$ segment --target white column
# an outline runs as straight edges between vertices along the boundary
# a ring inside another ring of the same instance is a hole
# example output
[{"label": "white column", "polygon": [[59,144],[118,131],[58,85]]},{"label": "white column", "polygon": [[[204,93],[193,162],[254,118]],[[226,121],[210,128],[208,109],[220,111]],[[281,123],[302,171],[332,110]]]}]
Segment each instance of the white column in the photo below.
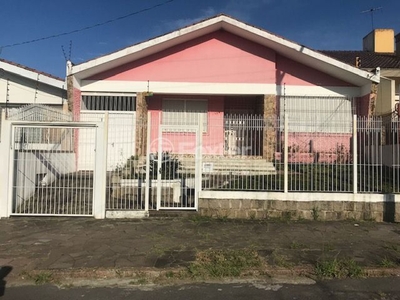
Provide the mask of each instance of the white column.
[{"label": "white column", "polygon": [[196,137],[196,143],[195,164],[195,209],[198,210],[198,202],[199,194],[202,188],[202,148],[203,126],[203,118],[202,114],[199,114],[199,123],[197,132]]},{"label": "white column", "polygon": [[0,154],[2,158],[2,166],[0,169],[0,218],[5,218],[10,216],[11,211],[9,211],[10,203],[12,198],[9,194],[10,187],[12,184],[12,176],[10,176],[10,168],[12,159],[11,138],[11,122],[6,120],[5,112],[4,108],[1,113],[1,135],[0,150]]},{"label": "white column", "polygon": [[357,152],[357,115],[353,115],[353,160],[353,193],[356,194],[358,193],[357,187],[358,183],[357,164],[358,159]]},{"label": "white column", "polygon": [[289,115],[285,114],[284,119],[284,192],[287,193],[288,193],[288,135],[289,131],[288,120],[288,116]]},{"label": "white column", "polygon": [[150,145],[151,141],[151,129],[152,125],[151,120],[151,112],[148,112],[147,121],[147,133],[146,154],[146,172],[145,197],[145,211],[148,216],[150,199],[149,198],[150,195],[149,190],[151,185],[150,170],[150,153],[151,149]]},{"label": "white column", "polygon": [[107,166],[107,157],[108,135],[108,113],[105,113],[104,123],[98,123],[96,130],[96,137],[95,160],[94,174],[93,201],[93,212],[96,219],[105,219],[106,186]]},{"label": "white column", "polygon": [[158,121],[159,119],[158,126],[158,151],[157,155],[158,159],[157,168],[155,171],[157,175],[157,210],[159,210],[161,205],[161,194],[162,190],[161,183],[161,178],[162,158],[162,130],[163,130],[161,122],[161,114],[159,111],[159,116]]}]

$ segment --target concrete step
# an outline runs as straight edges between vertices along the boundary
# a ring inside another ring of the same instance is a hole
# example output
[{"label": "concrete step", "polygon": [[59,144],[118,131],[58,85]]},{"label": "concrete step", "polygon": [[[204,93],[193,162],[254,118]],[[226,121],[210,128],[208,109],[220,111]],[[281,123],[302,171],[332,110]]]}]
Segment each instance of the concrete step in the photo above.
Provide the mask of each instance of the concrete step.
[{"label": "concrete step", "polygon": [[[276,173],[276,169],[272,162],[269,162],[264,159],[257,157],[258,158],[231,156],[233,157],[219,156],[213,157],[203,157],[202,164],[203,171],[213,174],[217,173],[222,175],[225,174],[253,175],[266,174],[270,175]],[[177,156],[177,158],[180,163],[180,168],[179,173],[183,174],[186,173],[192,174],[195,170],[195,157]],[[143,161],[138,164],[138,168],[145,168],[145,162]]]},{"label": "concrete step", "polygon": [[[226,174],[249,175],[253,175],[266,174],[270,175],[276,173],[276,170],[272,162],[268,162],[263,159],[237,158],[223,157],[219,157],[207,158],[208,157],[202,159],[202,168],[205,173],[215,174],[217,173],[221,175]],[[180,173],[190,173],[194,172],[195,168],[195,158],[190,158],[185,157],[180,160],[181,164],[181,168]]]}]

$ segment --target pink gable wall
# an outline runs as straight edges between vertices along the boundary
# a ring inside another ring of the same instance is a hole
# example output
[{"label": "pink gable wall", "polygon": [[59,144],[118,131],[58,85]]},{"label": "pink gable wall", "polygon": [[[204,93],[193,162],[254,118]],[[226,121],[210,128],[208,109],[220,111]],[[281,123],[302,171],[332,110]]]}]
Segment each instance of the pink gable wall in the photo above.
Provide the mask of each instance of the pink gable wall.
[{"label": "pink gable wall", "polygon": [[326,86],[351,86],[350,84],[309,67],[277,54],[272,50],[263,46],[222,30],[220,30],[175,46],[160,52],[88,78],[90,80],[150,81],[173,82],[204,82],[227,83],[262,83],[311,86],[309,85]]},{"label": "pink gable wall", "polygon": [[111,80],[164,81],[180,82],[255,83],[275,83],[275,52],[260,45],[234,35],[222,30],[220,30],[185,43],[180,44],[158,53],[96,75],[90,78],[92,80]]},{"label": "pink gable wall", "polygon": [[339,79],[335,78],[305,65],[301,64],[283,56],[277,55],[276,60],[276,64],[277,68],[276,73],[276,84],[279,85],[283,84],[292,85],[300,85],[309,86],[313,85],[320,86],[352,86],[352,85]]}]

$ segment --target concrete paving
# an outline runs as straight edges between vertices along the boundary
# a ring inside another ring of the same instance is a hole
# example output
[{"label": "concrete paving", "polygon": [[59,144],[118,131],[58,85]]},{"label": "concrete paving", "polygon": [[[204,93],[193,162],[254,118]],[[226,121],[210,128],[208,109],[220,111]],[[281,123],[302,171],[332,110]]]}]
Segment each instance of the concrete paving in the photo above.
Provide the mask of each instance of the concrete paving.
[{"label": "concrete paving", "polygon": [[13,218],[0,220],[0,266],[12,268],[5,279],[8,283],[20,280],[25,272],[49,270],[53,272],[71,272],[75,271],[88,274],[85,270],[148,270],[154,271],[188,266],[194,260],[197,252],[208,249],[238,249],[249,248],[254,249],[267,260],[269,266],[284,269],[312,266],[322,257],[347,258],[353,259],[365,268],[383,269],[388,267],[396,269],[400,266],[400,224],[350,221],[338,222],[305,221],[241,220],[210,219],[193,216],[178,218],[152,218],[137,220],[99,220],[83,218]]}]

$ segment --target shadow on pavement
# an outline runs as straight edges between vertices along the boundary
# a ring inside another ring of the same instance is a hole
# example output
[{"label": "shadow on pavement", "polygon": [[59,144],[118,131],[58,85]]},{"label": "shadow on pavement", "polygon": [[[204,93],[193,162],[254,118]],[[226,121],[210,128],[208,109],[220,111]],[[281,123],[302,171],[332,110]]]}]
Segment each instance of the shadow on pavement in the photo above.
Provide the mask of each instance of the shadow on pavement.
[{"label": "shadow on pavement", "polygon": [[1,267],[0,268],[0,297],[2,297],[3,296],[5,291],[6,281],[3,279],[12,271],[12,267],[10,266],[3,266]]}]

